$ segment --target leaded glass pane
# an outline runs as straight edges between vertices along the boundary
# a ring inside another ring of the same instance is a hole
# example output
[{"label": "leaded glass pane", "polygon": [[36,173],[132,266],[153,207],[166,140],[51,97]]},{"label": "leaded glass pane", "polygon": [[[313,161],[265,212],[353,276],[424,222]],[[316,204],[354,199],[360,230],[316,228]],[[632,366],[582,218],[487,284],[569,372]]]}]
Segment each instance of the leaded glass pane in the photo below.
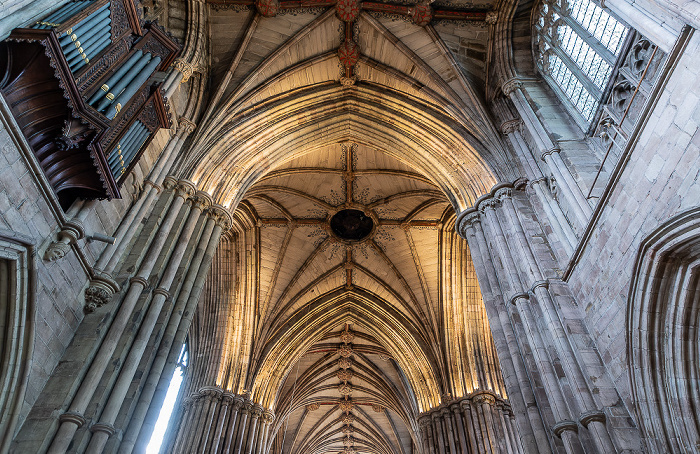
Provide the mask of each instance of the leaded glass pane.
[{"label": "leaded glass pane", "polygon": [[561,60],[557,55],[550,55],[550,61],[551,75],[567,97],[569,98],[574,106],[587,120],[591,120],[597,103],[597,100],[586,90],[578,79]]},{"label": "leaded glass pane", "polygon": [[571,17],[579,23],[615,55],[617,55],[626,35],[627,29],[615,19],[597,5],[588,0],[572,0],[571,9]]}]

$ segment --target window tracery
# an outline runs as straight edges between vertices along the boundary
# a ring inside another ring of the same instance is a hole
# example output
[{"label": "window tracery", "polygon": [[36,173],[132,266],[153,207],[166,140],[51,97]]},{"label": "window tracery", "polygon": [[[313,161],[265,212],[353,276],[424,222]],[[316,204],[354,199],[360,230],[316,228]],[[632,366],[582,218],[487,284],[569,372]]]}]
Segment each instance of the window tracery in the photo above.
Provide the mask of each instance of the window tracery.
[{"label": "window tracery", "polygon": [[586,123],[591,122],[612,72],[628,31],[626,27],[590,0],[543,0],[538,8],[534,34],[537,67],[559,95],[574,108]]}]

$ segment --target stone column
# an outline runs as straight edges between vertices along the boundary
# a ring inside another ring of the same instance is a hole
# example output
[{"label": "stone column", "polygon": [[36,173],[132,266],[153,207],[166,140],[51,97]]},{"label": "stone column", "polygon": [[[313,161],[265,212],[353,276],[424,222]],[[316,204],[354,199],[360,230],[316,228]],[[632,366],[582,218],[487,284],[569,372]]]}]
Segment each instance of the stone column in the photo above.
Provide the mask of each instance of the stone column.
[{"label": "stone column", "polygon": [[216,421],[216,426],[212,435],[209,441],[205,447],[205,452],[213,454],[217,452],[225,425],[230,415],[229,408],[233,402],[234,395],[228,392],[222,392],[220,407]]},{"label": "stone column", "polygon": [[160,155],[156,164],[151,171],[148,178],[144,181],[145,189],[123,219],[114,235],[116,239],[115,243],[106,247],[95,265],[97,269],[107,274],[111,273],[131,241],[143,219],[150,211],[157,196],[161,191],[166,174],[170,169],[187,136],[194,130],[195,124],[182,116],[179,120],[177,131]]},{"label": "stone column", "polygon": [[591,208],[573,177],[559,155],[559,148],[552,140],[527,100],[522,90],[522,83],[516,79],[510,79],[502,84],[502,92],[511,99],[530,134],[535,142],[539,152],[562,190],[562,194],[567,200],[569,206],[576,219],[577,228],[584,229],[593,213]]},{"label": "stone column", "polygon": [[229,454],[233,445],[234,438],[236,433],[236,424],[241,410],[242,410],[244,404],[244,400],[241,396],[234,397],[234,403],[232,409],[232,415],[229,420],[228,427],[226,434],[225,442],[222,449],[222,454]]},{"label": "stone column", "polygon": [[[530,291],[535,296],[544,317],[541,324],[543,332],[548,334],[547,338],[552,340],[565,374],[575,390],[573,396],[577,414],[594,414],[603,415],[602,411],[598,409],[584,377],[583,367],[577,359],[562,323],[561,316],[556,309],[553,299],[548,290],[549,286],[538,265],[512,201],[510,188],[504,188],[496,192],[496,196],[502,203],[503,207],[504,221],[506,225],[510,224],[510,229],[513,233],[513,239],[521,268],[529,282],[534,282]],[[595,420],[589,428],[592,432],[595,445],[600,453],[615,452],[614,447],[604,424]]]},{"label": "stone column", "polygon": [[547,196],[543,187],[547,182],[534,160],[525,141],[522,136],[520,131],[523,124],[521,120],[511,120],[501,125],[501,131],[507,136],[513,147],[517,155],[523,163],[530,186],[534,191],[542,206],[553,230],[559,239],[568,257],[572,254],[578,242],[578,239],[575,234],[561,209],[556,201]]},{"label": "stone column", "polygon": [[[514,304],[525,331],[530,348],[547,393],[548,399],[553,411],[556,421],[572,421],[567,403],[559,386],[559,380],[551,362],[533,315],[528,295],[522,292],[522,284],[518,270],[498,218],[495,211],[502,203],[496,198],[488,198],[478,205],[489,231],[488,237],[493,241],[492,255],[499,257],[503,267],[503,276],[499,280],[504,284],[501,288],[501,292],[505,294],[511,294],[511,304]],[[567,452],[572,453],[578,452],[580,448],[577,436],[570,431],[565,431],[562,436]]]},{"label": "stone column", "polygon": [[455,425],[457,429],[458,434],[460,443],[460,447],[463,453],[467,453],[474,452],[475,446],[473,446],[473,440],[470,439],[468,435],[468,430],[465,431],[466,424],[462,417],[460,408],[459,404],[455,403],[449,406],[453,413],[453,420]]},{"label": "stone column", "polygon": [[[119,450],[120,454],[128,454],[132,452],[136,444],[145,449],[156,421],[172,375],[189,327],[215,251],[218,246],[221,236],[231,225],[231,217],[226,209],[218,205],[213,205],[206,211],[207,221],[179,292],[178,297],[167,325],[136,409],[133,414],[129,426]],[[197,192],[196,197],[207,198],[205,193]]]},{"label": "stone column", "polygon": [[[113,425],[145,351],[166,300],[170,294],[170,290],[181,262],[190,243],[190,239],[193,233],[207,202],[207,198],[191,198],[191,208],[184,208],[190,211],[184,227],[178,239],[165,271],[160,280],[159,285],[153,292],[153,297],[129,352],[122,366],[121,370],[100,418],[102,424]],[[103,431],[98,434],[93,435],[87,450],[89,454],[102,452],[107,440]],[[182,182],[183,187],[191,197],[195,195],[194,185],[188,182]]]},{"label": "stone column", "polygon": [[[509,391],[511,404],[518,410],[518,414],[527,417],[520,420],[519,433],[522,438],[525,452],[532,453],[541,453],[550,452],[550,445],[541,414],[531,385],[530,378],[521,353],[517,335],[511,322],[511,308],[507,308],[501,292],[494,263],[482,228],[480,213],[474,210],[462,214],[458,220],[458,231],[468,242],[484,299],[492,331],[503,333],[503,338],[494,335],[494,340],[499,348],[499,357],[507,389],[516,391]],[[470,428],[471,420],[464,424]],[[465,412],[465,418],[469,417]]]},{"label": "stone column", "polygon": [[[131,319],[134,308],[141,294],[148,284],[148,279],[182,207],[188,195],[188,185],[179,185],[168,212],[152,242],[135,276],[131,278],[129,288],[104,338],[100,347],[76,393],[68,409],[68,413],[82,415],[87,407],[107,366],[112,361],[112,356],[127,325]],[[48,452],[52,454],[62,454],[66,452],[72,440],[75,433],[80,426],[73,421],[62,420]]]}]

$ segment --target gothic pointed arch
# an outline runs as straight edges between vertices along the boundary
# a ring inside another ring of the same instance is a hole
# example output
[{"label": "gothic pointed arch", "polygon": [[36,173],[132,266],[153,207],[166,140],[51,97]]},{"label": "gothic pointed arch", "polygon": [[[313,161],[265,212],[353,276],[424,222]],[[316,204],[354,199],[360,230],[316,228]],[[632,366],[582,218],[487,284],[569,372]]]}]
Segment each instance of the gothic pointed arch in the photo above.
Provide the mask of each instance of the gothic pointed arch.
[{"label": "gothic pointed arch", "polygon": [[629,293],[627,312],[627,335],[629,375],[633,401],[649,452],[667,452],[672,453],[691,452],[695,449],[700,431],[700,421],[698,417],[698,383],[700,379],[697,363],[698,353],[698,328],[700,321],[700,209],[694,208],[678,215],[658,227],[641,244]]}]

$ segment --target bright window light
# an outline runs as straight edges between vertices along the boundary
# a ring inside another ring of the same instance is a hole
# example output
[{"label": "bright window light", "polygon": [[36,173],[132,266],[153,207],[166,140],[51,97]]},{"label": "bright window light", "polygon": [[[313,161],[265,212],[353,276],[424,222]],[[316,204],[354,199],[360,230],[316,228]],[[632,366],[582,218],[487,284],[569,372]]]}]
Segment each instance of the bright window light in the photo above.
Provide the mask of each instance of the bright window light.
[{"label": "bright window light", "polygon": [[177,367],[174,372],[162,407],[149,443],[146,449],[146,454],[159,454],[169,422],[175,406],[180,389],[184,380],[184,375],[188,359],[187,344],[185,343],[182,348]]}]

